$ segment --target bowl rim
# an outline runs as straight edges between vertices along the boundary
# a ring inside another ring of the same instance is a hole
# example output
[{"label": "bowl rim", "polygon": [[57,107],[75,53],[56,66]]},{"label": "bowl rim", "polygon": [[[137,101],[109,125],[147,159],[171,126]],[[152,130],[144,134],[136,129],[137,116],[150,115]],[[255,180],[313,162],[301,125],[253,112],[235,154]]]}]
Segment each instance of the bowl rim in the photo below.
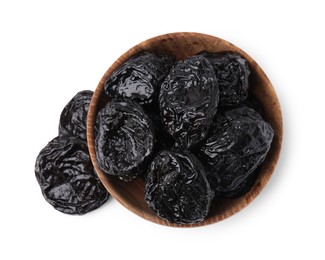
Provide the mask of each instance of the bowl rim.
[{"label": "bowl rim", "polygon": [[[111,195],[113,197],[126,208],[140,217],[155,223],[167,226],[178,227],[197,227],[216,223],[229,217],[240,211],[253,201],[262,191],[270,179],[273,174],[280,155],[283,138],[283,122],[280,104],[274,88],[271,82],[263,70],[256,62],[256,61],[240,48],[225,40],[212,35],[195,32],[174,32],[160,35],[147,39],[132,47],[120,56],[106,71],[97,85],[90,103],[87,118],[87,142],[90,156],[97,174],[100,180]],[[96,162],[96,158],[94,132],[93,126],[95,122],[94,117],[98,112],[97,102],[104,93],[104,89],[103,85],[107,77],[130,57],[138,52],[147,48],[151,43],[160,42],[163,40],[171,38],[173,39],[176,37],[178,38],[183,37],[184,39],[193,37],[199,39],[207,39],[217,45],[223,44],[229,48],[234,49],[249,62],[252,71],[253,71],[266,82],[267,88],[273,101],[277,119],[277,139],[276,150],[273,155],[272,165],[267,169],[269,173],[261,177],[261,182],[257,188],[253,191],[251,190],[249,195],[238,205],[217,216],[202,222],[182,225],[168,222],[156,216],[154,218],[147,213],[142,209],[140,204],[135,207],[128,202],[118,191],[123,187],[112,185],[106,176],[104,177]]]}]

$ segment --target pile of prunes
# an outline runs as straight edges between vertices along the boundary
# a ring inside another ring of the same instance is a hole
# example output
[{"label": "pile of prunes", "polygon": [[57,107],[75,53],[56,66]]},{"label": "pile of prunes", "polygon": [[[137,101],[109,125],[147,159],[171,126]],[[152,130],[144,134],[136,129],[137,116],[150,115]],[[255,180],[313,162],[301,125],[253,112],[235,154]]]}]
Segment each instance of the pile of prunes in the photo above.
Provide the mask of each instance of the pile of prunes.
[{"label": "pile of prunes", "polygon": [[[173,223],[186,224],[201,222],[206,218],[214,198],[234,198],[242,196],[250,190],[259,174],[258,167],[264,160],[271,146],[274,133],[272,128],[259,114],[260,106],[249,93],[249,79],[250,71],[247,61],[237,53],[229,52],[209,53],[205,52],[177,61],[171,56],[148,52],[140,52],[129,59],[110,75],[105,82],[104,89],[109,101],[98,113],[95,126],[95,145],[97,164],[105,174],[113,175],[128,183],[136,178],[145,178],[145,200],[148,205],[159,217]],[[55,209],[68,214],[84,214],[98,208],[109,198],[109,194],[101,183],[96,174],[90,159],[86,142],[86,118],[93,91],[81,91],[69,101],[61,113],[58,135],[41,150],[36,160],[35,173],[44,197]]]},{"label": "pile of prunes", "polygon": [[78,93],[70,100],[64,108],[61,113],[59,124],[58,136],[53,139],[42,149],[37,157],[35,167],[35,174],[45,200],[57,210],[67,214],[78,215],[83,215],[98,208],[107,201],[110,195],[100,181],[95,171],[91,161],[86,140],[86,125],[87,115],[93,92],[86,90]]},{"label": "pile of prunes", "polygon": [[274,133],[272,128],[259,114],[260,106],[249,93],[249,79],[250,71],[247,61],[237,53],[227,52],[209,53],[205,52],[177,61],[173,57],[149,52],[141,52],[130,58],[106,79],[104,89],[109,101],[98,113],[96,121],[95,147],[98,166],[107,174],[116,176],[126,182],[139,178],[145,178],[145,200],[148,205],[159,217],[173,223],[182,224],[196,223],[204,220],[215,197],[224,198],[240,197],[249,191],[258,177],[258,167],[264,161],[272,143]]}]

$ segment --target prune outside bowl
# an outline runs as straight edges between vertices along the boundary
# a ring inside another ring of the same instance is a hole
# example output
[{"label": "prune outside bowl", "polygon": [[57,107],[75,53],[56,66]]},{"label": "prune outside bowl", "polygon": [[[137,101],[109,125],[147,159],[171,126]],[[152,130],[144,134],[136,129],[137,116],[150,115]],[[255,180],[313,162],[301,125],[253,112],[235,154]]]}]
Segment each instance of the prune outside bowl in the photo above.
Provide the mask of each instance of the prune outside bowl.
[{"label": "prune outside bowl", "polygon": [[[256,62],[245,52],[231,43],[217,37],[199,33],[179,32],[161,35],[144,41],[133,47],[126,52],[121,56],[110,66],[101,79],[95,91],[90,104],[87,121],[87,136],[89,152],[96,171],[101,181],[113,197],[128,209],[141,217],[145,219],[162,225],[178,227],[192,227],[212,224],[229,217],[245,207],[263,190],[273,173],[278,160],[281,148],[283,132],[282,118],[280,105],[274,89],[270,81],[266,75]],[[183,59],[189,56],[194,55],[202,51],[214,52],[227,51],[233,51],[239,53],[248,61],[251,71],[249,82],[250,86],[249,93],[261,104],[262,116],[274,129],[274,139],[270,150],[265,160],[261,166],[259,176],[251,190],[242,197],[233,199],[217,198],[213,201],[209,214],[203,222],[198,223],[181,225],[168,222],[157,216],[147,205],[144,199],[144,190],[145,182],[141,177],[131,182],[123,182],[114,176],[110,176],[104,173],[98,166],[96,162],[96,156],[94,134],[94,126],[97,114],[102,107],[109,101],[104,91],[104,85],[105,79],[131,56],[142,51],[150,51],[158,53],[171,54],[175,56],[177,60]]]}]

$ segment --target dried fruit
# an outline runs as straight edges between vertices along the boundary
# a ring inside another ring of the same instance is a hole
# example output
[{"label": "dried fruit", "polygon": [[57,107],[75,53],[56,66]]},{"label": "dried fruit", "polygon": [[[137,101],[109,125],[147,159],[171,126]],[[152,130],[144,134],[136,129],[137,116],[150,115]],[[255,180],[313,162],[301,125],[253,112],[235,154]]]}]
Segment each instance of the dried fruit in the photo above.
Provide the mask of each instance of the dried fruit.
[{"label": "dried fruit", "polygon": [[146,181],[145,192],[145,199],[149,207],[156,212],[158,216],[171,222],[181,224],[201,222],[207,216],[214,193],[211,189],[206,177],[205,170],[197,158],[192,154],[186,151],[180,152],[165,151],[159,153],[154,159],[150,165]]},{"label": "dried fruit", "polygon": [[202,56],[194,56],[178,62],[173,66],[161,87],[159,99],[162,120],[166,129],[175,139],[181,147],[188,148],[205,138],[213,118],[217,111],[219,96],[219,90],[214,71],[209,61]]},{"label": "dried fruit", "polygon": [[62,112],[60,117],[59,128],[59,135],[68,135],[75,136],[85,141],[86,141],[86,129],[87,115],[93,92],[88,90],[84,90],[77,93],[67,104],[64,108]]},{"label": "dried fruit", "polygon": [[140,105],[133,101],[125,99],[124,101],[112,100],[98,113],[98,134],[95,143],[97,162],[101,169],[108,174],[115,175],[125,181],[131,181],[143,172],[143,167],[152,154],[154,147],[154,143],[155,137],[152,123]]},{"label": "dried fruit", "polygon": [[140,104],[145,104],[150,103],[158,96],[160,84],[165,77],[173,63],[173,58],[166,56],[159,56],[153,53],[146,52],[142,52],[132,57],[123,64],[106,79],[104,88],[106,93],[111,98],[132,98]]},{"label": "dried fruit", "polygon": [[248,94],[248,79],[250,72],[247,61],[238,54],[231,52],[227,52],[211,53],[205,52],[200,54],[207,58],[212,65],[216,75],[219,84],[220,94],[220,106],[236,106],[247,98]]},{"label": "dried fruit", "polygon": [[245,189],[243,186],[246,181],[249,183],[248,179],[254,171],[264,160],[270,148],[274,134],[273,130],[269,124],[263,120],[261,116],[254,110],[243,105],[242,107],[218,113],[209,133],[207,139],[202,142],[198,149],[198,155],[206,169],[208,179],[212,189],[216,192],[216,196],[229,197],[235,197],[239,190]]},{"label": "dried fruit", "polygon": [[85,214],[101,206],[109,197],[109,195],[101,183],[96,175],[88,153],[88,149],[86,143],[74,137],[64,136],[58,136],[48,143],[40,152],[36,160],[35,171],[36,178],[41,188],[42,193],[47,202],[51,204],[56,209],[64,213],[71,214]]}]

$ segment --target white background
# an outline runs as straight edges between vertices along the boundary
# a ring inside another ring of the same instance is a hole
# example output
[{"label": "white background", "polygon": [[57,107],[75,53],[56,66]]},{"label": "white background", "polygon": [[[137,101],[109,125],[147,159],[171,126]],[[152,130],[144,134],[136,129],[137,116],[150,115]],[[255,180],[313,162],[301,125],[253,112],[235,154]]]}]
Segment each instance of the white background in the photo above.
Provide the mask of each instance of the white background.
[{"label": "white background", "polygon": [[[324,209],[325,190],[324,125],[325,99],[324,8],[319,1],[203,1],[100,1],[13,1],[0,1],[0,75],[1,97],[0,106],[1,120],[0,239],[0,259],[141,259],[298,259],[324,259],[325,214]],[[130,212],[111,199],[103,207],[84,216],[69,216],[56,211],[43,199],[34,175],[35,159],[41,149],[57,135],[58,121],[62,109],[75,93],[84,89],[94,90],[100,78],[113,61],[132,46],[153,36],[176,31],[190,31],[206,33],[226,39],[244,50],[257,61],[272,81],[282,105],[285,132],[283,147],[279,163],[274,174],[266,188],[249,206],[234,216],[219,223],[200,228],[184,229],[165,227],[146,221]]]}]

